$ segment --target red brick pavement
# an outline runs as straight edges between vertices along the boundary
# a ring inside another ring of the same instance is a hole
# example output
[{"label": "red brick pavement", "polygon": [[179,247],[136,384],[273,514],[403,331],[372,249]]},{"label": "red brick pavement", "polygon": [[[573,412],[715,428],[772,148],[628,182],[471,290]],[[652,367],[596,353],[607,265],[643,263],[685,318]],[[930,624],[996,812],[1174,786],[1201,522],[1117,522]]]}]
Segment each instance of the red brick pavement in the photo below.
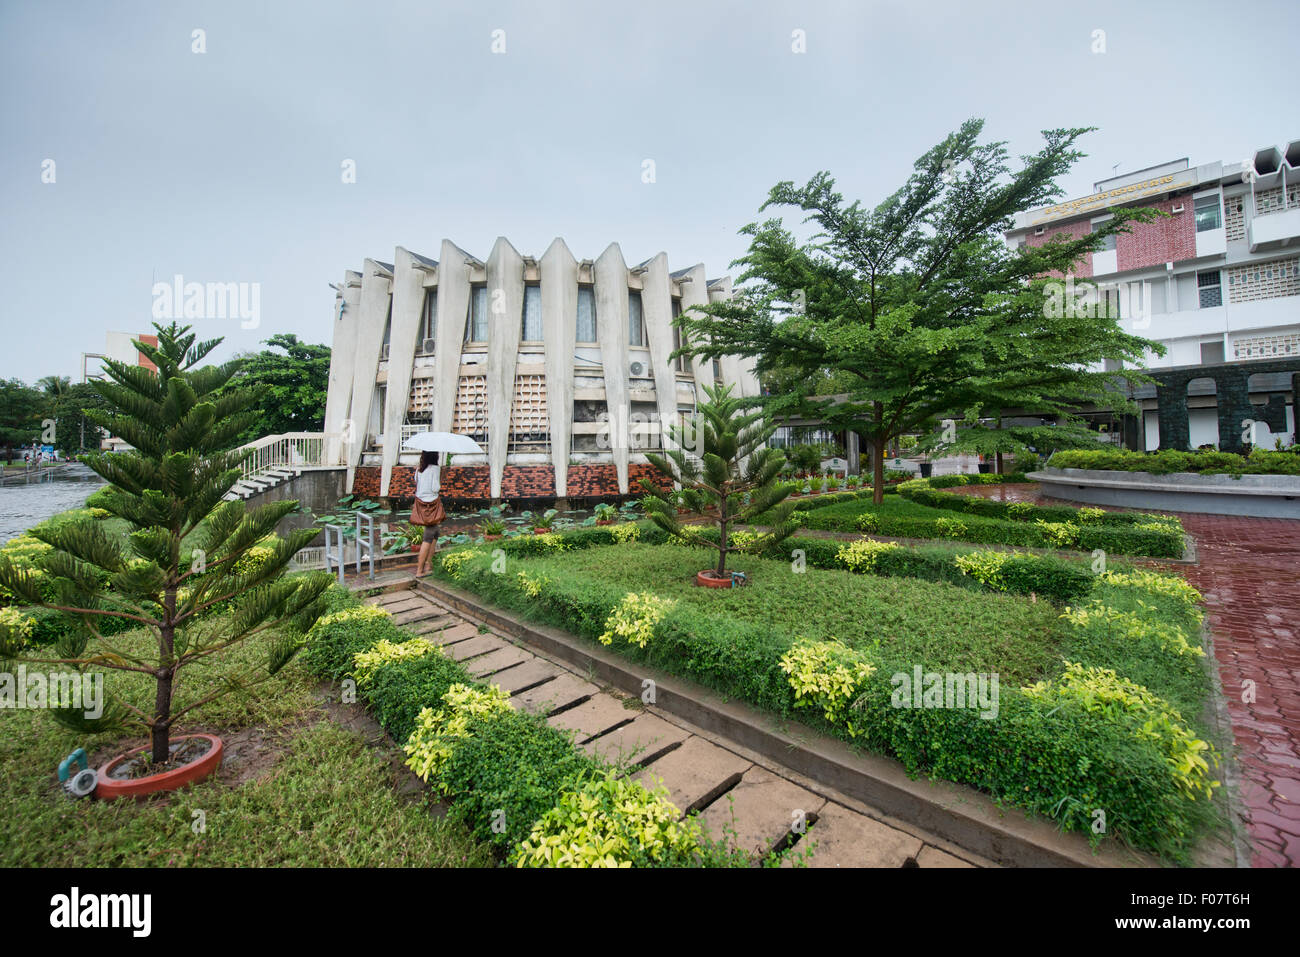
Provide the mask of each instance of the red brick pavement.
[{"label": "red brick pavement", "polygon": [[[1197,564],[1173,567],[1203,594],[1243,779],[1240,797],[1250,818],[1254,866],[1297,866],[1300,862],[1300,640],[1300,520],[1176,513],[1196,542]],[[1061,504],[1059,500],[1042,498],[1036,485],[966,486],[953,491],[1010,501]]]}]

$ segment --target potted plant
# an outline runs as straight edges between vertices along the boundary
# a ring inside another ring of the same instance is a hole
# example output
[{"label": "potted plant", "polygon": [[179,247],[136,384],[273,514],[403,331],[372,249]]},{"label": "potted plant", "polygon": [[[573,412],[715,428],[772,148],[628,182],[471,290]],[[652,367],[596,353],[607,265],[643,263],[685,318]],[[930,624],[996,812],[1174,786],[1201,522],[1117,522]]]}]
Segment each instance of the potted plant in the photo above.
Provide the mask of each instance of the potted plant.
[{"label": "potted plant", "polygon": [[[174,323],[157,328],[157,345],[135,340],[132,344],[157,370],[105,359],[106,380],[94,384],[106,406],[85,414],[131,444],[130,450],[86,455],[86,464],[108,482],[94,501],[130,528],[129,544],[107,536],[91,517],[32,534],[51,547],[33,561],[39,577],[0,554],[0,583],[26,604],[55,609],[71,624],[53,645],[32,654],[15,635],[0,635],[0,658],[68,666],[85,675],[93,671],[128,671],[148,676],[153,685],[150,703],[128,701],[105,687],[106,706],[98,716],[68,707],[51,710],[55,719],[84,735],[128,726],[147,733],[147,743],[127,749],[99,767],[96,794],[106,799],[170,790],[212,774],[222,761],[222,739],[203,733],[175,734],[178,720],[233,689],[243,690],[278,673],[301,647],[300,636],[323,611],[323,595],[332,582],[327,572],[284,578],[289,560],[318,534],[314,527],[276,536],[279,521],[298,507],[295,500],[276,501],[248,512],[242,500],[224,501],[250,452],[229,449],[248,425],[256,397],[252,389],[229,384],[240,362],[194,368],[221,340],[198,342],[188,327]],[[269,644],[264,669],[251,668],[210,693],[178,698],[178,675],[194,663],[206,664],[232,646],[284,626],[285,636]],[[122,625],[152,633],[152,650],[126,652],[108,637]]]},{"label": "potted plant", "polygon": [[836,491],[839,485],[839,476],[835,473],[829,473],[826,478],[825,483],[825,489],[828,493]]},{"label": "potted plant", "polygon": [[594,511],[595,524],[599,526],[605,526],[614,524],[618,516],[618,511],[614,506],[604,503],[600,503],[595,506]]},{"label": "potted plant", "polygon": [[384,553],[388,555],[393,555],[405,552],[418,552],[423,536],[423,528],[412,524],[408,523],[403,527],[390,530],[383,535]]},{"label": "potted plant", "polygon": [[550,533],[553,529],[554,521],[559,512],[552,507],[533,519],[531,527],[534,534],[543,534]]},{"label": "potted plant", "polygon": [[812,494],[819,494],[822,492],[825,482],[822,476],[816,475],[809,479],[809,484]]},{"label": "potted plant", "polygon": [[477,527],[480,533],[486,541],[492,541],[499,540],[504,534],[508,525],[502,518],[494,517],[490,517],[479,523]]},{"label": "potted plant", "polygon": [[[732,587],[745,581],[744,576],[726,570],[728,552],[757,553],[783,540],[798,528],[790,519],[795,504],[786,500],[790,487],[779,480],[785,454],[765,444],[777,428],[761,409],[750,408],[753,401],[732,396],[730,385],[704,386],[708,401],[699,406],[700,423],[671,426],[671,447],[662,454],[646,452],[647,460],[679,486],[696,511],[701,512],[718,530],[717,542],[699,535],[695,527],[683,527],[671,502],[657,495],[648,480],[641,481],[648,494],[643,500],[646,513],[655,524],[677,538],[718,552],[716,568],[697,572],[696,584],[707,587]],[[763,513],[769,513],[771,523],[766,533],[731,537],[732,525],[747,524]]]}]

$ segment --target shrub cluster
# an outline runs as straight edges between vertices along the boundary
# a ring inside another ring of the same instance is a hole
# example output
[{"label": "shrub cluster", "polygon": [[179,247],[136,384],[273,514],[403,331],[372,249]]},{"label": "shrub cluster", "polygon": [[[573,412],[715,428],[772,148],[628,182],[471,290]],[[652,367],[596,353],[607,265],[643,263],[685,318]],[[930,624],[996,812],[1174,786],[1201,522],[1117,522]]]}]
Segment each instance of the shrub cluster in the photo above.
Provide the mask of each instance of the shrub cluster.
[{"label": "shrub cluster", "polygon": [[1284,452],[1254,449],[1246,456],[1228,452],[1163,450],[1155,452],[1142,452],[1117,449],[1091,450],[1064,450],[1056,452],[1047,464],[1054,468],[1066,468],[1147,472],[1153,474],[1190,473],[1239,475],[1258,474],[1300,475],[1300,444]]},{"label": "shrub cluster", "polygon": [[[331,589],[335,610],[320,619],[306,637],[305,662],[316,675],[336,680],[351,676],[381,725],[402,745],[412,770],[453,802],[451,814],[516,866],[684,866],[723,858],[693,820],[682,821],[663,791],[650,791],[575,748],[570,736],[549,726],[541,717],[508,706],[509,693],[477,681],[433,642],[404,633],[385,610],[363,606],[344,589]],[[465,581],[471,560],[491,557],[468,550],[449,553],[435,566],[446,576]]]},{"label": "shrub cluster", "polygon": [[835,642],[811,642],[759,622],[704,616],[689,608],[658,604],[648,614],[642,596],[587,580],[555,575],[531,578],[537,588],[525,591],[515,575],[494,574],[490,554],[470,552],[456,567],[456,581],[489,601],[592,640],[632,631],[637,638],[612,645],[620,653],[785,717],[800,716],[818,728],[898,758],[908,770],[970,785],[1100,840],[1093,828],[1098,808],[1107,814],[1107,833],[1182,860],[1209,813],[1207,794],[1213,752],[1182,717],[1198,698],[1194,675],[1202,673],[1193,591],[1174,579],[1148,572],[1089,575],[1082,566],[1050,556],[891,547],[856,548],[855,543],[793,538],[784,548],[806,548],[808,564],[965,582],[971,587],[1042,595],[1068,601],[1086,599],[1079,609],[1066,609],[1068,668],[1027,689],[1002,688],[996,718],[989,721],[973,708],[911,708],[898,706],[886,649],[856,650]]}]

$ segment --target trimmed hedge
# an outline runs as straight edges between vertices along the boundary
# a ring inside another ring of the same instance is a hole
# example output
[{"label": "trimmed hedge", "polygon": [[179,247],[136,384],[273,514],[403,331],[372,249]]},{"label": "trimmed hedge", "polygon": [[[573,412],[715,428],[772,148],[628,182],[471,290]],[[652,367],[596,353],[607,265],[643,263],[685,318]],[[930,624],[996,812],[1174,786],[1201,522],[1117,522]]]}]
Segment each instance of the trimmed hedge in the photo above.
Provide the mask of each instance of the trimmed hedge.
[{"label": "trimmed hedge", "polygon": [[1047,463],[1049,467],[1100,470],[1134,471],[1155,474],[1188,473],[1237,475],[1256,474],[1300,475],[1300,445],[1294,445],[1287,451],[1252,450],[1248,456],[1225,452],[1164,450],[1155,452],[1141,452],[1117,449],[1095,450],[1064,450],[1056,452]]},{"label": "trimmed hedge", "polygon": [[[824,676],[825,687],[850,688],[852,707],[830,719],[796,695],[789,670],[792,635],[761,623],[701,615],[698,609],[672,608],[647,623],[651,639],[644,646],[616,639],[611,646],[622,655],[694,681],[783,717],[798,717],[820,730],[898,758],[911,775],[925,774],[977,787],[1004,801],[1056,820],[1063,829],[1083,832],[1095,843],[1093,811],[1105,810],[1108,833],[1181,862],[1214,812],[1210,800],[1190,794],[1144,714],[1115,706],[1096,708],[1070,697],[1049,701],[1056,677],[1029,694],[1017,688],[1001,688],[998,718],[987,721],[972,709],[896,707],[894,669],[904,672],[903,663],[888,660],[888,648],[857,652],[870,673],[859,681],[854,672]],[[1069,626],[1066,653],[1091,668],[1146,668],[1141,676],[1153,695],[1166,694],[1177,733],[1194,740],[1181,715],[1197,716],[1203,695],[1195,686],[1195,652],[1171,658],[1166,645],[1175,639],[1199,648],[1195,610],[1163,584],[1167,577],[1142,573],[1086,578],[1084,571],[1054,558],[997,553],[991,567],[973,572],[1016,589],[1093,599],[1089,606],[1113,611]],[[435,574],[476,593],[488,601],[594,641],[614,630],[612,618],[626,596],[623,589],[585,578],[493,572],[491,555],[471,550],[463,558],[434,564]],[[952,556],[907,554],[918,550],[887,544],[874,555],[873,574],[917,572],[944,578],[960,573]],[[836,566],[829,550],[845,543],[793,541],[791,547],[808,546],[808,563]]]},{"label": "trimmed hedge", "polygon": [[[577,866],[675,866],[749,863],[748,856],[731,853],[704,835],[693,819],[681,822],[662,789],[652,792],[633,782],[618,782],[620,801],[607,803],[578,822],[555,809],[583,807],[587,798],[611,787],[611,766],[576,749],[571,735],[549,726],[541,716],[507,707],[451,719],[458,731],[433,741],[447,753],[434,782],[438,791],[452,800],[451,814],[510,861],[524,867],[546,864]],[[440,649],[433,645],[421,657],[398,656],[374,666],[361,691],[380,725],[413,756],[421,723],[435,722],[452,707],[452,690],[473,696],[486,687]],[[422,640],[400,629],[385,610],[363,606],[353,594],[336,586],[329,591],[332,612],[320,619],[307,636],[304,660],[313,673],[335,681],[352,676],[357,654],[373,650],[382,640],[397,645]],[[632,845],[631,836],[645,833],[649,826],[657,838],[646,846]],[[610,843],[610,834],[623,836],[616,849]]]},{"label": "trimmed hedge", "polygon": [[1172,526],[1182,526],[1176,517],[1134,512],[1113,512],[1098,508],[1062,506],[1046,506],[1023,502],[1010,502],[970,495],[963,495],[921,487],[900,488],[900,494],[908,500],[931,507],[977,515],[990,518],[1023,521],[1073,522],[1078,524],[1131,525],[1163,522]]}]

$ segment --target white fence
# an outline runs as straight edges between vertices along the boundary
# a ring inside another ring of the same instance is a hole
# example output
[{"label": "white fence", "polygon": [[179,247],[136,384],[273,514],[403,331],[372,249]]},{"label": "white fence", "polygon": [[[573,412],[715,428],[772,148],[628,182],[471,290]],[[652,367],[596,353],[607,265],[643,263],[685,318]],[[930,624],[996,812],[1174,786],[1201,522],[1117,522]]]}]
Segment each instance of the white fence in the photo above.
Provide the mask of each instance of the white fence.
[{"label": "white fence", "polygon": [[335,467],[343,465],[339,452],[342,433],[300,432],[268,436],[242,447],[254,451],[241,465],[242,477],[249,477],[275,467],[292,468]]}]

